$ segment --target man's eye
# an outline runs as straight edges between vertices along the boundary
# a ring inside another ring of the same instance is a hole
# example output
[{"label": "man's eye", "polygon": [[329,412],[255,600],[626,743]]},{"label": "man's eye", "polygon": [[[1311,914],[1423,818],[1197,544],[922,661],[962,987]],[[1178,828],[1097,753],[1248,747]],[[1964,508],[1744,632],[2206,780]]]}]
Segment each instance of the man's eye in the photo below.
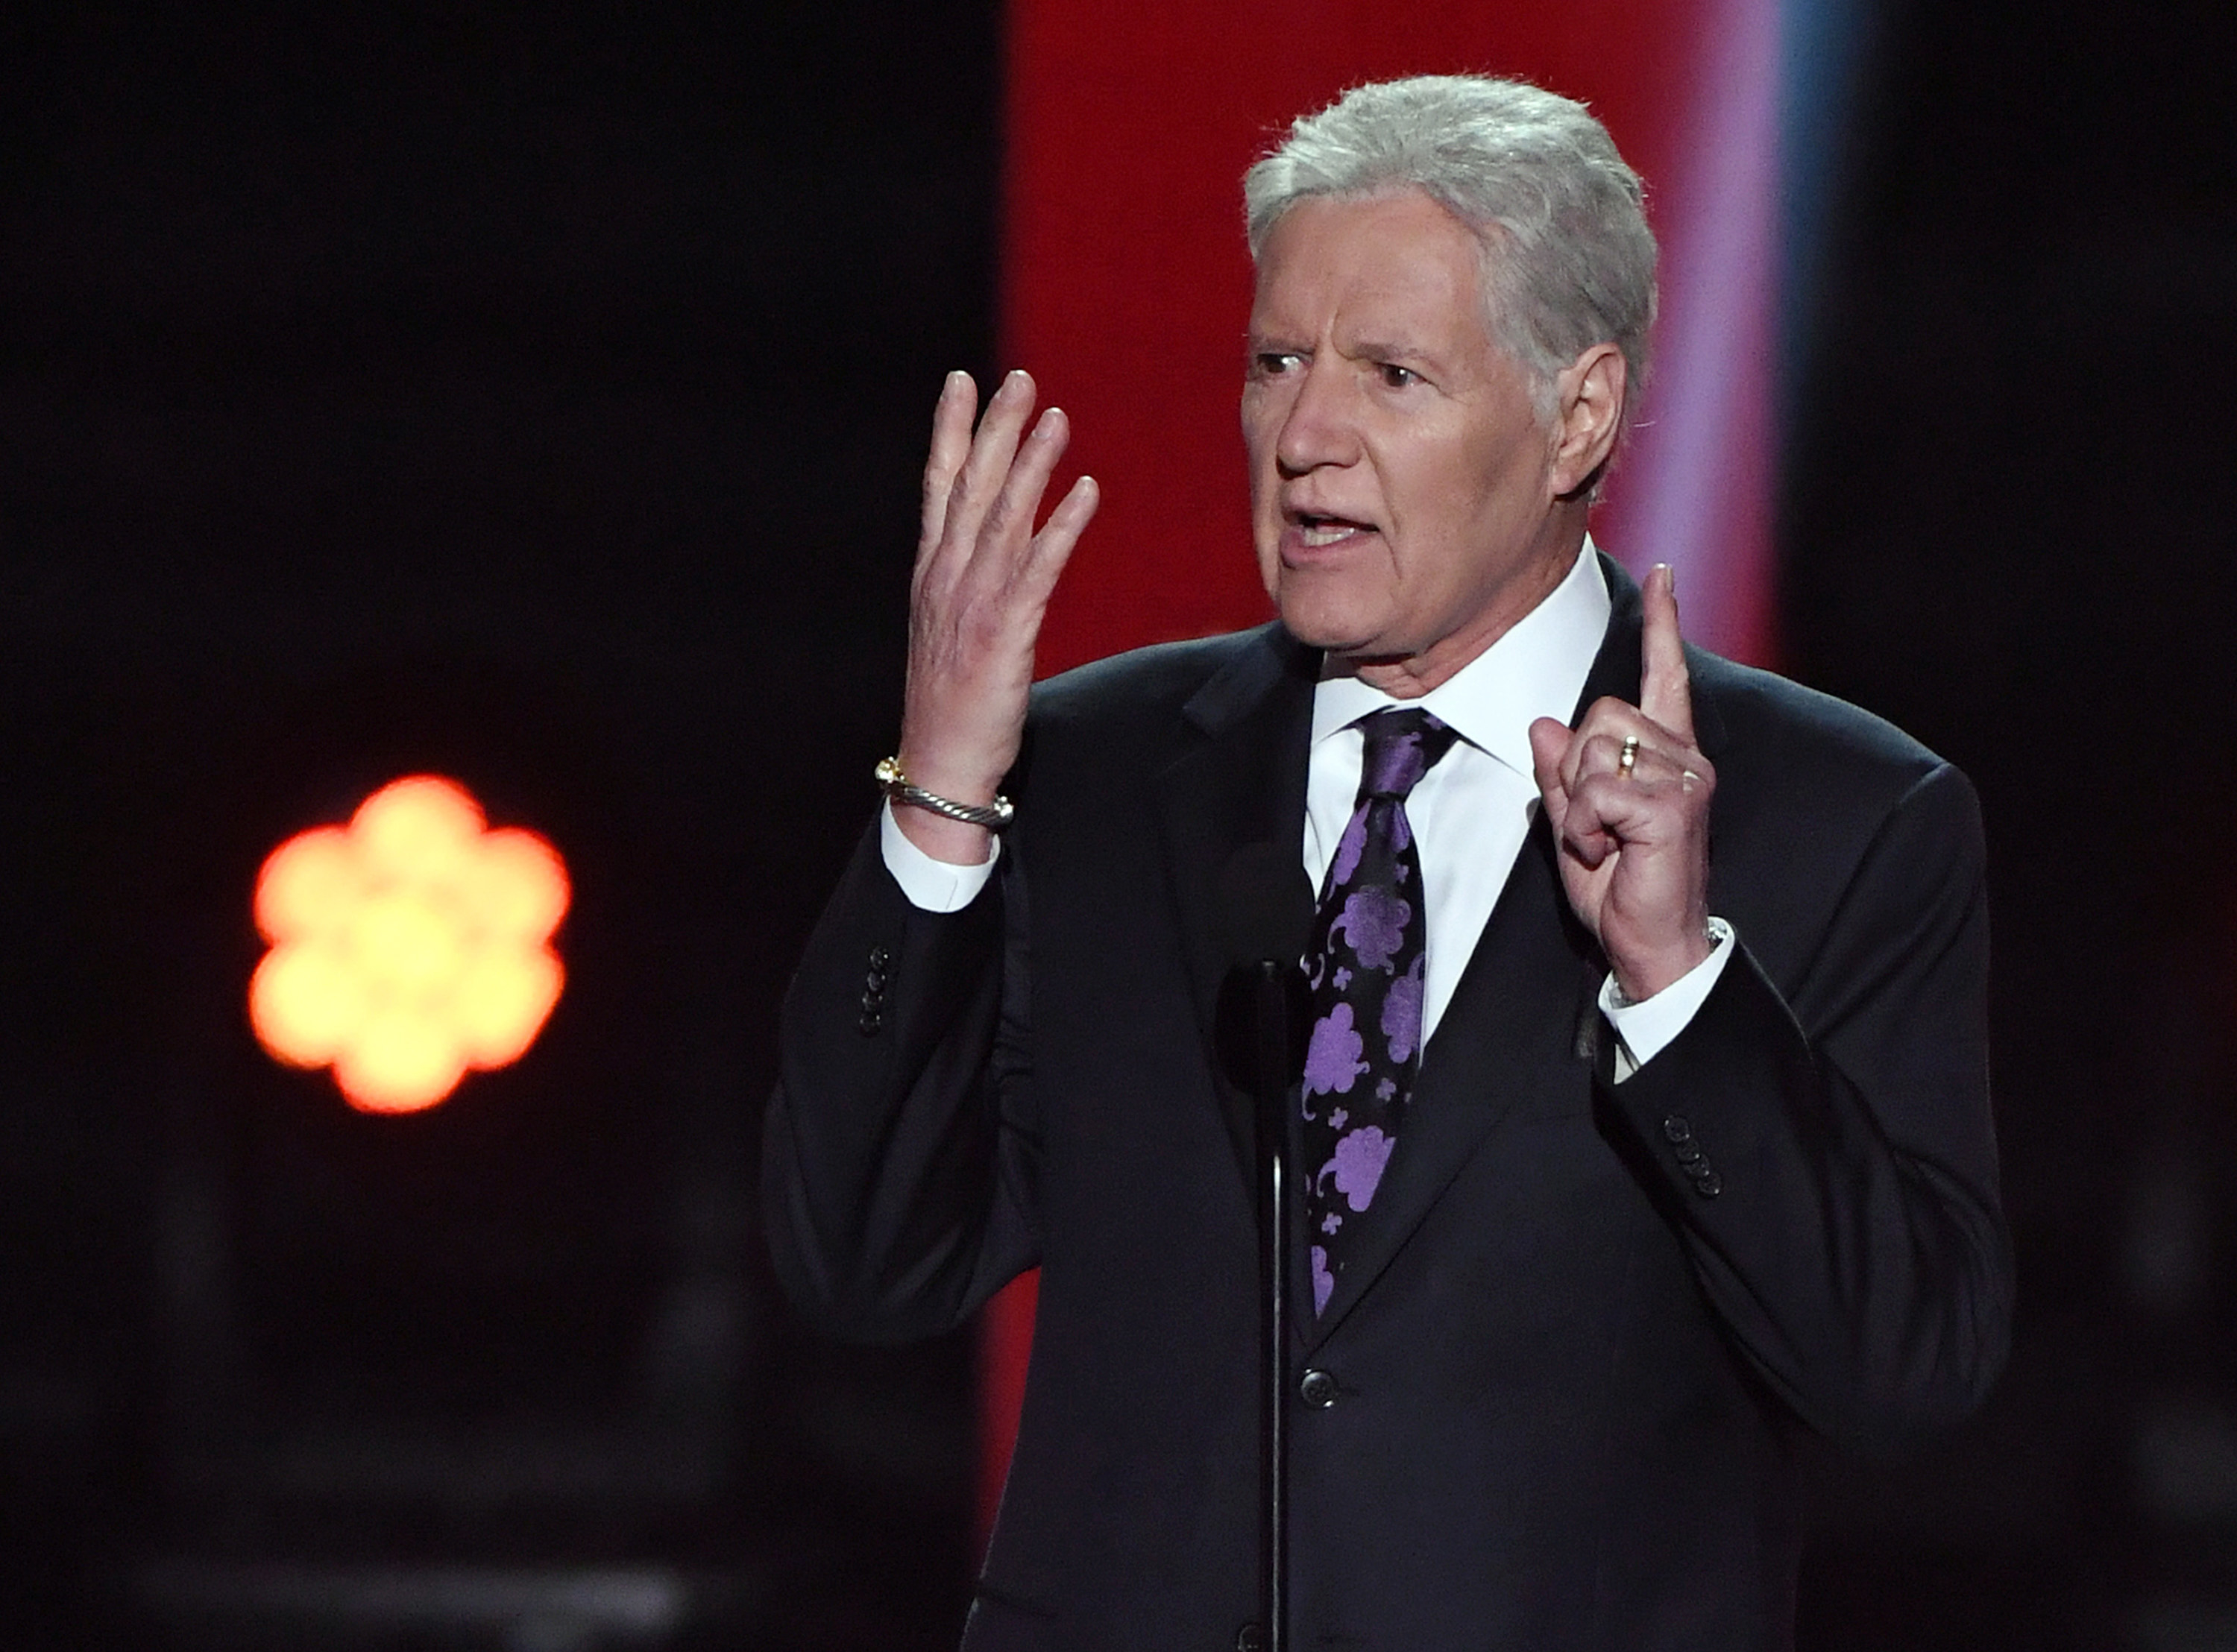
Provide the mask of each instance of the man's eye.
[{"label": "man's eye", "polygon": [[1252,359],[1253,371],[1260,377],[1276,376],[1291,370],[1300,364],[1303,359],[1298,352],[1267,351],[1256,353]]},{"label": "man's eye", "polygon": [[1419,382],[1419,376],[1410,369],[1396,363],[1378,363],[1378,372],[1386,386],[1394,389],[1402,389]]}]

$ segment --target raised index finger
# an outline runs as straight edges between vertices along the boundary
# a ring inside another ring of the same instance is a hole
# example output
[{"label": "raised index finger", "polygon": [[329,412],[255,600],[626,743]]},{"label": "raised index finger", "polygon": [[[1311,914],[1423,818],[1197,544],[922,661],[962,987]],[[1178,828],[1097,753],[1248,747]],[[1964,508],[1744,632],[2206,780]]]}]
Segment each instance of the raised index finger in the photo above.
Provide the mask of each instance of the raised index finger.
[{"label": "raised index finger", "polygon": [[1640,709],[1691,747],[1695,740],[1688,674],[1684,656],[1674,588],[1674,572],[1668,564],[1657,564],[1650,572],[1643,590],[1642,681]]}]

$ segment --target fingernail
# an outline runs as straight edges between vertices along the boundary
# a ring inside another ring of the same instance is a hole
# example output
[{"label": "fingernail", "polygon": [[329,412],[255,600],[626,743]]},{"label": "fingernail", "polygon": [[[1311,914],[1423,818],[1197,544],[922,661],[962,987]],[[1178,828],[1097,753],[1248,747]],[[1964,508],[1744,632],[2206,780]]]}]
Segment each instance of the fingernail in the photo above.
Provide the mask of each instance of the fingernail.
[{"label": "fingernail", "polygon": [[1013,368],[1006,374],[1005,381],[1005,388],[1015,387],[1026,382],[1028,376],[1023,369]]},{"label": "fingernail", "polygon": [[956,392],[962,388],[967,379],[967,375],[962,369],[953,370],[947,375],[943,387],[944,393]]}]

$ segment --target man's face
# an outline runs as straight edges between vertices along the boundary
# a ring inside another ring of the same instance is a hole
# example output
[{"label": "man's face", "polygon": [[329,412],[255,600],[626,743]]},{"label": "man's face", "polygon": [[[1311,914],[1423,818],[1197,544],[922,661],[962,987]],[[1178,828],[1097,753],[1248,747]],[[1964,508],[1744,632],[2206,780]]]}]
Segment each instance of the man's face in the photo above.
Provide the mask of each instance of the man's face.
[{"label": "man's face", "polygon": [[1573,526],[1566,540],[1552,485],[1554,433],[1535,408],[1528,373],[1488,336],[1479,289],[1479,244],[1460,222],[1425,194],[1413,191],[1362,199],[1306,198],[1284,214],[1262,245],[1241,412],[1250,471],[1256,551],[1265,585],[1291,633],[1400,691],[1422,692],[1473,658],[1552,589],[1565,574],[1577,543]]}]

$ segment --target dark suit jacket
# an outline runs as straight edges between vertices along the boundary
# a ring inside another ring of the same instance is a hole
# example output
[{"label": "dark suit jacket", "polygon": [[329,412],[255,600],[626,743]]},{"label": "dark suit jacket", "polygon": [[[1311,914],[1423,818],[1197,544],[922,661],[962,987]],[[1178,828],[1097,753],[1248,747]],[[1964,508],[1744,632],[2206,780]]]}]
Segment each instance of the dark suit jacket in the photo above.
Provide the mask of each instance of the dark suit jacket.
[{"label": "dark suit jacket", "polygon": [[[1963,775],[1884,722],[1788,681],[1692,653],[1699,744],[1717,767],[1711,908],[1736,925],[1741,947],[1692,1025],[1628,1082],[1611,1083],[1611,1039],[1594,1003],[1606,964],[1567,909],[1543,819],[1535,826],[1425,1056],[1365,1244],[1322,1317],[1303,1312],[1296,1364],[1332,1379],[1333,1404],[1293,1403],[1292,1634],[1299,1649],[1755,1649],[1789,1644],[1798,1538],[1792,1431],[1871,1443],[1963,1414],[1990,1384],[2005,1349],[2010,1283],[1986,1090],[1983,866],[1976,803]],[[1244,1102],[1215,1077],[1209,1042],[1222,958],[1213,891],[1238,845],[1299,838],[1315,656],[1275,628],[1123,655],[1042,685],[1012,786],[1020,817],[988,893],[951,916],[911,908],[867,838],[815,934],[785,1006],[781,1085],[768,1116],[764,1193],[778,1273],[800,1303],[839,1333],[891,1340],[954,1327],[1021,1268],[1040,1266],[1039,1313],[1020,1436],[966,1647],[1181,1652],[1230,1647],[1254,1613],[1258,1488],[1254,1213]],[[1639,691],[1639,594],[1611,563],[1616,610],[1582,701]]]}]

